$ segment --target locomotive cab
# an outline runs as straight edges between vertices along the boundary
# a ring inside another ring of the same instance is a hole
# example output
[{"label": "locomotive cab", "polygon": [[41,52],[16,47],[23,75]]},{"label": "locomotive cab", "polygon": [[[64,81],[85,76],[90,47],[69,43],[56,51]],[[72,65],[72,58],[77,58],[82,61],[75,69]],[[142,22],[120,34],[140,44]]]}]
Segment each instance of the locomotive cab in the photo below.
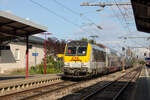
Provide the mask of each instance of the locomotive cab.
[{"label": "locomotive cab", "polygon": [[150,57],[147,57],[145,58],[146,66],[150,67]]},{"label": "locomotive cab", "polygon": [[89,53],[90,49],[90,48],[87,47],[89,46],[88,42],[78,41],[73,41],[71,42],[66,45],[64,59],[64,75],[68,77],[70,76],[70,77],[74,76],[72,77],[82,77],[87,75],[87,71],[89,66],[90,52]]}]

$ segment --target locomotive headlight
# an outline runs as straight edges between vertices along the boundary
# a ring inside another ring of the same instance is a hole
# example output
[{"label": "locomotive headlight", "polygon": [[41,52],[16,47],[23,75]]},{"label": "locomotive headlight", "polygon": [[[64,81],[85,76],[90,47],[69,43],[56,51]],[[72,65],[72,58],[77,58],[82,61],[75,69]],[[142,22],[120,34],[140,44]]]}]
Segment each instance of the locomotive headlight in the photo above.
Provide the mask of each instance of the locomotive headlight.
[{"label": "locomotive headlight", "polygon": [[85,63],[81,63],[82,66],[87,66],[87,64]]}]

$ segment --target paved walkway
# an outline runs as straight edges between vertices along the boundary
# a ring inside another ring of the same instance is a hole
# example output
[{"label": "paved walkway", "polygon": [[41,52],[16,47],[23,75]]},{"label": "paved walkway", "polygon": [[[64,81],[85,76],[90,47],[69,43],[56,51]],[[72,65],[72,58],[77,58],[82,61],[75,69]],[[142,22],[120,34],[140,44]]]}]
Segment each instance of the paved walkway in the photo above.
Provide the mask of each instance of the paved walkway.
[{"label": "paved walkway", "polygon": [[145,66],[143,69],[139,78],[137,81],[135,88],[131,94],[131,96],[129,100],[150,100],[150,68],[149,68]]}]

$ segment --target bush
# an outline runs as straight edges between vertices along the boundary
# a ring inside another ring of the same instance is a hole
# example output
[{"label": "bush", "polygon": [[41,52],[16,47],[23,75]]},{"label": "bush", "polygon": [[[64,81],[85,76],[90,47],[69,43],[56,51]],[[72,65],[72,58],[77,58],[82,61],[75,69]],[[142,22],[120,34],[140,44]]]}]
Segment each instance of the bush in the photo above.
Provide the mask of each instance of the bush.
[{"label": "bush", "polygon": [[[56,62],[52,56],[48,56],[47,59],[46,69],[46,73],[50,74],[51,73],[61,73],[62,71],[61,70],[63,66],[64,65],[62,60],[56,59]],[[29,74],[44,74],[44,67],[45,59],[43,59],[42,63],[40,65],[34,66],[31,67],[29,72],[31,73]]]},{"label": "bush", "polygon": [[145,65],[147,63],[143,60],[139,61],[140,64]]},{"label": "bush", "polygon": [[[44,64],[41,64],[34,67],[31,67],[30,70],[30,74],[44,74]],[[59,68],[52,66],[54,65],[48,64],[46,66],[46,72],[47,74],[56,73],[61,73],[61,70]]]},{"label": "bush", "polygon": [[[48,56],[47,58],[46,71],[47,74],[61,73],[62,71],[61,70],[64,64],[63,65],[63,61],[58,59],[55,61],[52,56]],[[41,64],[35,66],[31,66],[29,70],[29,74],[32,74],[30,75],[35,74],[44,74],[44,65],[45,61],[43,60]],[[25,74],[26,73],[26,69],[20,69],[13,71],[12,74]]]}]

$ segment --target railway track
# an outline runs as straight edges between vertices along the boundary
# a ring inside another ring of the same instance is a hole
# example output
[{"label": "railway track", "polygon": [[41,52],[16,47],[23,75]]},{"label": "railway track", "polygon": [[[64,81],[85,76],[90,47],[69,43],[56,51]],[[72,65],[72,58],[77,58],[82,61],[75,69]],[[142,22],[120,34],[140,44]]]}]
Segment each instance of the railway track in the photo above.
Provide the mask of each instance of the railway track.
[{"label": "railway track", "polygon": [[[40,100],[38,99],[43,100],[51,100],[55,99],[62,98],[62,97],[75,92],[88,87],[99,82],[103,83],[100,81],[107,80],[112,80],[124,75],[126,73],[116,72],[116,73],[108,74],[110,75],[105,75],[105,76],[94,79],[83,81],[75,82],[77,81],[63,81],[56,83],[45,86],[43,86],[31,89],[18,92],[4,95],[2,96],[0,96],[0,100]],[[131,71],[130,68],[127,72]],[[107,83],[105,82],[104,82],[105,84]],[[69,98],[68,100],[70,100]],[[117,76],[118,75],[120,76]]]},{"label": "railway track", "polygon": [[61,82],[60,82],[53,84],[45,86],[35,88],[23,91],[18,92],[5,95],[4,96],[0,96],[0,100],[27,100],[31,99],[32,100],[32,98],[38,97],[40,95],[48,93],[51,93],[62,88],[63,86],[63,88],[74,84],[77,82],[67,81],[63,81]]},{"label": "railway track", "polygon": [[87,95],[81,98],[81,100],[117,100],[118,98],[132,80],[138,77],[139,77],[141,70],[141,68],[139,68],[135,70],[130,72],[130,73],[125,74],[124,76],[120,77],[114,81],[108,83],[102,87],[97,87],[97,90],[96,90],[91,93],[90,93]]}]

